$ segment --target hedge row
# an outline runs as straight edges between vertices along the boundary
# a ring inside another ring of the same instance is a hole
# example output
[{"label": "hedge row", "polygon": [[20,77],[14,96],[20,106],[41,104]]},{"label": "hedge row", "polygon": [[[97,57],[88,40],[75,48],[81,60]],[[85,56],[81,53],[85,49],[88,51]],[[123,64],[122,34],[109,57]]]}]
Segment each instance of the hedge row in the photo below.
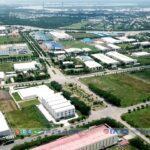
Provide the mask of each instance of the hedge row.
[{"label": "hedge row", "polygon": [[98,88],[97,85],[91,84],[87,85],[89,86],[89,90],[90,89],[98,95],[102,97],[108,102],[112,104],[120,107],[121,105],[121,99],[117,98],[117,97],[110,93],[108,93],[108,92]]}]

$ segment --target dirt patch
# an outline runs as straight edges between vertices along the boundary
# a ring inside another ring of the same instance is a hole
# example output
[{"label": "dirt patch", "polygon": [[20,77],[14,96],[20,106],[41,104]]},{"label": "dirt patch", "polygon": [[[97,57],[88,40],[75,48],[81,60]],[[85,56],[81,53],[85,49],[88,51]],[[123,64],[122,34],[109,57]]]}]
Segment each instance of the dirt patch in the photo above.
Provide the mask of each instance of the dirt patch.
[{"label": "dirt patch", "polygon": [[4,112],[8,112],[12,111],[17,110],[17,108],[13,100],[12,101],[10,94],[9,96],[9,92],[1,90],[0,91],[0,110]]}]

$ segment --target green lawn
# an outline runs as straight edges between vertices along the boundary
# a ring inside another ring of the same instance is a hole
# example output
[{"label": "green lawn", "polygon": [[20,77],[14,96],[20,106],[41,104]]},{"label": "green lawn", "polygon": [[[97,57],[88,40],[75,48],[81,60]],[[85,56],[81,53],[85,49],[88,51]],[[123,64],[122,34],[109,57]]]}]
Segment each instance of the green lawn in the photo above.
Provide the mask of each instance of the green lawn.
[{"label": "green lawn", "polygon": [[69,41],[60,41],[61,44],[66,48],[73,48],[71,47],[78,48],[89,48],[93,51],[100,51],[93,46],[88,44],[86,44],[80,41],[76,40],[71,40]]},{"label": "green lawn", "polygon": [[13,67],[13,63],[9,62],[4,62],[6,63],[0,63],[0,71],[9,72],[13,71],[14,70]]},{"label": "green lawn", "polygon": [[149,120],[150,114],[150,107],[148,107],[146,108],[134,111],[130,113],[125,114],[121,117],[131,125],[134,127],[141,128],[150,128],[150,118]]},{"label": "green lawn", "polygon": [[16,101],[22,101],[22,100],[19,94],[17,93],[19,92],[14,92],[16,93],[12,93],[13,96]]},{"label": "green lawn", "polygon": [[143,100],[148,98],[149,96],[150,98],[150,84],[146,83],[141,80],[134,78],[132,76],[125,74],[121,74],[117,75],[112,75],[93,77],[81,79],[81,81],[88,85],[91,84],[95,85],[96,87],[100,89],[108,92],[114,95],[120,99],[121,99],[121,105],[122,107],[126,107],[131,105],[135,105],[135,104],[143,102]]},{"label": "green lawn", "polygon": [[26,107],[40,104],[39,100],[37,99],[28,101],[20,102],[19,104],[21,108],[22,108]]},{"label": "green lawn", "polygon": [[46,119],[41,113],[36,106],[30,106],[26,107],[21,110],[17,110],[10,112],[6,114],[8,120],[10,124],[13,128],[21,129],[22,128],[28,129],[39,128],[43,128],[50,127],[50,125],[48,121]]},{"label": "green lawn", "polygon": [[20,36],[16,37],[8,36],[2,36],[4,37],[0,37],[0,44],[11,44],[24,42],[23,38]]},{"label": "green lawn", "polygon": [[145,57],[134,58],[137,59],[140,64],[143,65],[150,65],[150,57],[149,56],[145,56]]},{"label": "green lawn", "polygon": [[67,33],[69,34],[76,39],[90,38],[99,38],[99,36],[95,34],[90,33],[78,32],[69,32],[71,33]]},{"label": "green lawn", "polygon": [[135,76],[136,77],[143,80],[148,81],[150,82],[150,69],[145,69],[147,70],[144,70],[136,72],[130,73],[133,77]]}]

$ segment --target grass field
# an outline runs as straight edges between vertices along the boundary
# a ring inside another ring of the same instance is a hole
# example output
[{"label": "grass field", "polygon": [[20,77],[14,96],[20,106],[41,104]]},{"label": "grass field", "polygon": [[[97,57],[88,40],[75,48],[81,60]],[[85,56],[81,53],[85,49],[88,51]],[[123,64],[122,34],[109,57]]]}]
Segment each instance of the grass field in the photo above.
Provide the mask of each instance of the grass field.
[{"label": "grass field", "polygon": [[120,99],[121,99],[121,105],[122,107],[126,107],[131,105],[135,105],[135,104],[143,102],[143,100],[148,98],[149,96],[150,98],[150,84],[146,83],[141,80],[134,78],[129,75],[125,74],[121,74],[119,75],[113,75],[94,77],[87,78],[81,79],[81,81],[88,85],[88,84],[92,84],[97,86],[97,88],[101,89],[110,93],[114,95]]},{"label": "grass field", "polygon": [[150,65],[150,57],[148,56],[144,56],[146,57],[142,57],[136,58],[141,65]]},{"label": "grass field", "polygon": [[71,35],[73,38],[77,39],[90,38],[99,38],[99,36],[95,34],[90,33],[78,32],[71,32],[67,34]]},{"label": "grass field", "polygon": [[69,41],[60,41],[61,44],[66,48],[73,48],[71,47],[78,48],[89,48],[93,51],[100,51],[94,47],[94,46],[86,44],[80,41],[76,40],[75,41],[73,40]]},{"label": "grass field", "polygon": [[20,96],[17,92],[16,92],[12,94],[15,100],[17,101],[21,101],[22,100]]},{"label": "grass field", "polygon": [[36,105],[40,104],[39,100],[37,99],[28,101],[20,102],[19,104],[21,108],[24,108],[30,106]]},{"label": "grass field", "polygon": [[121,117],[131,125],[134,127],[141,128],[149,128],[150,126],[150,118],[149,120],[150,112],[150,107],[148,107],[146,108],[134,111],[130,113],[125,114]]},{"label": "grass field", "polygon": [[150,69],[145,69],[147,70],[144,70],[136,72],[130,73],[133,77],[135,76],[136,77],[143,80],[148,81],[150,82]]},{"label": "grass field", "polygon": [[13,63],[9,62],[4,62],[6,63],[0,63],[0,71],[9,72],[13,71]]},{"label": "grass field", "polygon": [[0,37],[0,44],[11,44],[24,42],[23,38],[20,36],[16,37],[8,36],[2,36],[4,37]]},{"label": "grass field", "polygon": [[46,119],[41,113],[36,106],[29,106],[27,107],[26,107],[21,110],[17,110],[7,113],[6,114],[7,118],[9,121],[10,125],[14,128],[20,129],[21,128],[29,129],[38,128],[43,128],[50,127],[50,125],[48,121]]}]

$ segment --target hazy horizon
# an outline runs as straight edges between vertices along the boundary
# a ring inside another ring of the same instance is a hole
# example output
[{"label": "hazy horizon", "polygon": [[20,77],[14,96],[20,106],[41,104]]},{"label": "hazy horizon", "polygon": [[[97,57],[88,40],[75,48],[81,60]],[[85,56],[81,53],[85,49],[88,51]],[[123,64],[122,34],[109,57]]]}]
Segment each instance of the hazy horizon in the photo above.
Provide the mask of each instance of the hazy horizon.
[{"label": "hazy horizon", "polygon": [[[76,2],[84,3],[90,3],[90,4],[98,2],[99,3],[101,3],[105,5],[105,4],[114,3],[121,3],[125,4],[129,3],[138,4],[150,4],[150,0],[135,0],[137,1],[133,0],[106,0],[108,1],[102,0],[75,0],[77,1],[71,0],[44,0],[46,4],[47,3],[58,3],[56,2],[61,3],[59,2],[68,3],[78,3]],[[9,4],[7,5],[14,4],[33,4],[37,5],[36,4],[38,5],[42,3],[44,1],[42,0],[38,0],[38,3],[37,0],[0,0],[0,4]]]}]

